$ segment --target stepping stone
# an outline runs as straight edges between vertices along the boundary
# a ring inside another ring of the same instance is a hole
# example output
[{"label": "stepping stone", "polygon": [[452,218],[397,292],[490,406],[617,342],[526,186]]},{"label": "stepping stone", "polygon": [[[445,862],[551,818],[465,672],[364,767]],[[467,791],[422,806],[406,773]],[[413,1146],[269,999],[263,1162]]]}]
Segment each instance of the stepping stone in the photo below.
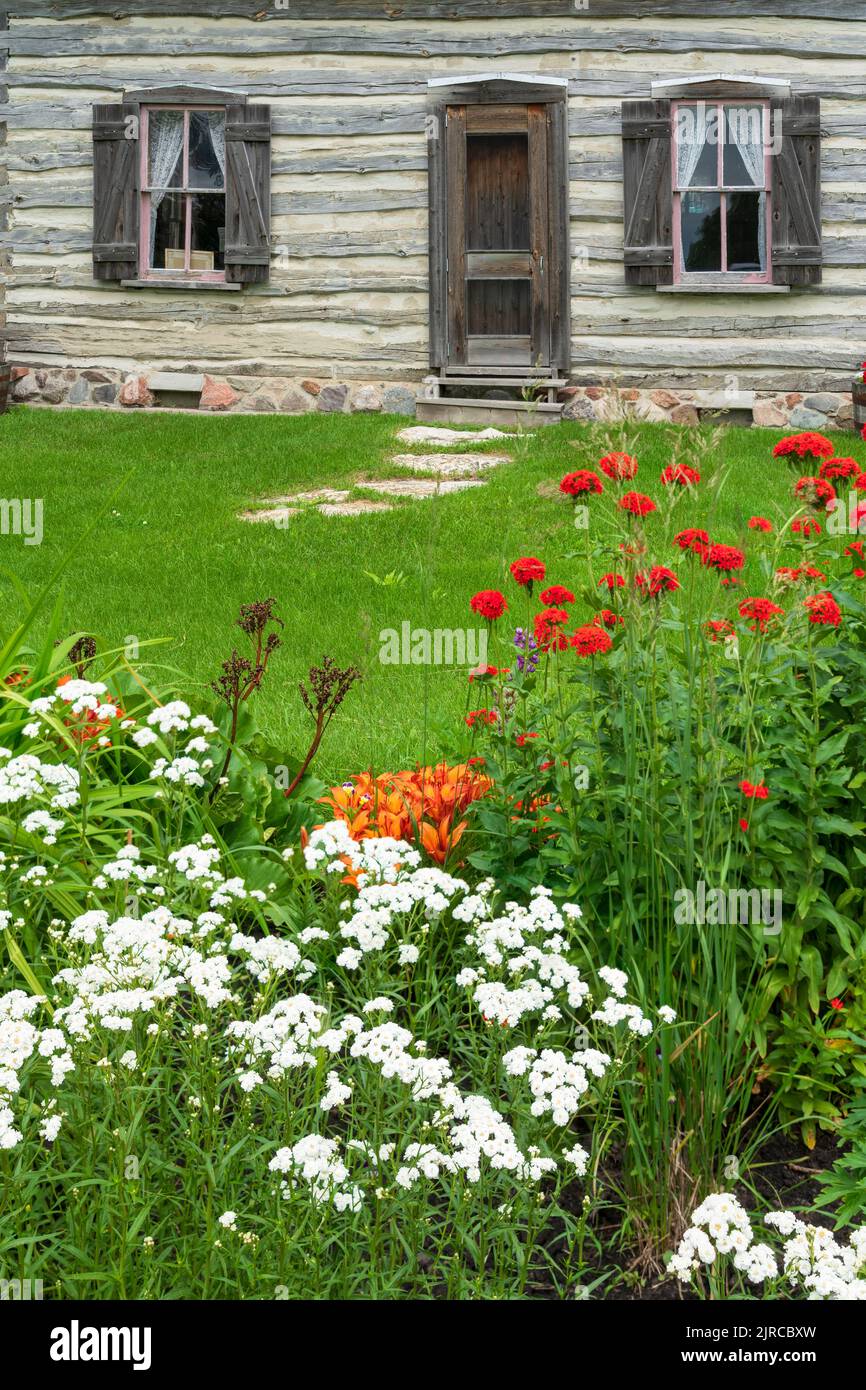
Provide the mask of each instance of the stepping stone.
[{"label": "stepping stone", "polygon": [[458,455],[434,453],[430,454],[398,454],[388,461],[395,466],[417,472],[433,473],[443,477],[471,477],[479,473],[511,461],[511,456],[506,454],[463,453]]},{"label": "stepping stone", "polygon": [[312,504],[325,502],[332,503],[342,502],[349,498],[351,492],[346,489],[323,488],[290,495],[282,495],[261,500],[274,504],[284,504],[305,503]]},{"label": "stepping stone", "polygon": [[415,479],[413,480],[396,480],[374,481],[358,485],[366,490],[397,497],[427,498],[439,495],[453,493],[470,488],[481,487],[487,485],[480,479],[445,480],[431,479]]},{"label": "stepping stone", "polygon": [[481,441],[498,439],[515,438],[515,434],[501,431],[491,426],[480,430],[459,431],[442,427],[426,426],[414,426],[405,428],[397,433],[396,438],[402,442],[411,444],[422,443],[430,443],[444,445],[466,444]]},{"label": "stepping stone", "polygon": [[280,507],[258,510],[248,510],[239,514],[239,519],[250,522],[267,522],[275,524],[280,524],[298,514],[299,508]]},{"label": "stepping stone", "polygon": [[348,516],[366,513],[387,512],[391,510],[390,504],[363,500],[362,499],[344,502],[322,504],[318,509],[323,516]]}]

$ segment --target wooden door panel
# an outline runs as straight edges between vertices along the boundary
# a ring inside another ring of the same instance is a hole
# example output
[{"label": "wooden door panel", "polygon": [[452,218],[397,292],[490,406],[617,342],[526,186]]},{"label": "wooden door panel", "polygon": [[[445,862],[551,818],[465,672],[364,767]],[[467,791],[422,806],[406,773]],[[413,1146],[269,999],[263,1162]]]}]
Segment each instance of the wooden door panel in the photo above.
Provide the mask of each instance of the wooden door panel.
[{"label": "wooden door panel", "polygon": [[447,329],[448,361],[456,363],[466,362],[466,107],[449,107],[446,115],[447,255]]},{"label": "wooden door panel", "polygon": [[550,252],[549,219],[547,107],[543,105],[531,105],[527,108],[528,119],[530,202],[530,256],[532,268],[530,303],[531,360],[533,365],[547,366],[550,360],[550,320],[548,291]]}]

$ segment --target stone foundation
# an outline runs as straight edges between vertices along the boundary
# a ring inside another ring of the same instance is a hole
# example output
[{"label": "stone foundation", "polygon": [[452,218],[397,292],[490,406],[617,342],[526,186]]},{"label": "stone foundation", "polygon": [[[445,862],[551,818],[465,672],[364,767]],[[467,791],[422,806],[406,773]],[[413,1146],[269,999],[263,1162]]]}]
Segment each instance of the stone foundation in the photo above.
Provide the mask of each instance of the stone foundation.
[{"label": "stone foundation", "polygon": [[[341,382],[329,379],[269,377],[154,372],[131,373],[105,368],[12,367],[12,402],[58,406],[136,409],[164,407],[235,413],[255,412],[297,414],[315,410],[325,413],[386,413],[414,416],[416,397],[426,393],[424,382]],[[711,419],[794,431],[854,429],[851,393],[742,391],[567,386],[559,393],[564,419],[602,422],[625,418],[688,425]]]}]

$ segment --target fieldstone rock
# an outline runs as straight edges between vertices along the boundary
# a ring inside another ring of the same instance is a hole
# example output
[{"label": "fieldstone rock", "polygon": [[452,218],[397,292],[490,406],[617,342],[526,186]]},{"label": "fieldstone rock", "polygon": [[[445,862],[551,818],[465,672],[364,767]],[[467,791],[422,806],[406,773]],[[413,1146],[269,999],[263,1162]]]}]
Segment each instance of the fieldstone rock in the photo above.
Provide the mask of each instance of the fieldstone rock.
[{"label": "fieldstone rock", "polygon": [[761,402],[753,405],[753,422],[755,426],[763,428],[780,427],[786,425],[786,417],[783,411],[773,403]]},{"label": "fieldstone rock", "polygon": [[317,409],[322,412],[333,413],[343,412],[348,395],[348,386],[341,384],[334,384],[322,387],[318,394]]},{"label": "fieldstone rock", "polygon": [[234,406],[240,398],[239,394],[226,382],[218,382],[209,375],[205,375],[199,403],[201,409],[218,411],[227,410]]},{"label": "fieldstone rock", "polygon": [[297,509],[285,507],[259,510],[249,510],[239,514],[239,518],[244,521],[260,523],[271,523],[278,526],[284,524],[293,516],[297,514]]},{"label": "fieldstone rock", "polygon": [[465,453],[454,455],[436,453],[414,454],[400,454],[390,457],[389,463],[397,467],[420,473],[433,473],[441,477],[470,477],[510,461],[510,456],[505,454]]},{"label": "fieldstone rock", "polygon": [[685,404],[680,404],[670,411],[670,421],[676,424],[690,426],[697,425],[699,422],[698,412],[693,405]]},{"label": "fieldstone rock", "polygon": [[791,409],[800,403],[803,399],[802,393],[796,392],[792,392],[785,395],[785,402],[789,409]]},{"label": "fieldstone rock", "polygon": [[155,401],[155,397],[148,387],[146,377],[138,376],[127,379],[121,388],[118,398],[120,405],[129,408],[138,408],[152,406]]},{"label": "fieldstone rock", "polygon": [[89,400],[90,390],[88,382],[81,377],[72,384],[67,399],[68,404],[73,405],[80,405],[85,403]]},{"label": "fieldstone rock", "polygon": [[111,382],[112,378],[110,374],[100,369],[87,369],[81,374],[86,381],[97,384],[105,384]]},{"label": "fieldstone rock", "polygon": [[21,366],[13,366],[11,369],[10,378],[13,383],[23,378],[29,374],[30,370],[29,368]]},{"label": "fieldstone rock", "polygon": [[493,427],[487,427],[480,430],[456,430],[445,427],[416,425],[402,429],[397,433],[396,438],[403,443],[433,443],[443,445],[454,445],[486,440],[514,438],[514,434],[501,431]]},{"label": "fieldstone rock", "polygon": [[593,402],[585,397],[576,397],[565,405],[562,412],[562,420],[596,420],[596,411]]},{"label": "fieldstone rock", "polygon": [[604,392],[603,388],[596,386],[591,386],[586,388],[585,394],[587,398],[594,401],[601,400],[604,396]]},{"label": "fieldstone rock", "polygon": [[320,394],[322,388],[320,383],[311,379],[306,379],[301,382],[302,389],[311,395],[316,396]]},{"label": "fieldstone rock", "polygon": [[25,371],[25,374],[17,379],[12,386],[12,395],[14,400],[23,401],[38,399],[41,393],[41,389],[34,373]]},{"label": "fieldstone rock", "polygon": [[305,413],[309,408],[309,398],[296,389],[289,389],[278,401],[278,409],[283,413]]},{"label": "fieldstone rock", "polygon": [[114,404],[117,398],[118,388],[116,384],[112,383],[99,384],[95,386],[92,393],[92,399],[94,403],[101,404]]},{"label": "fieldstone rock", "polygon": [[634,408],[636,417],[647,422],[665,422],[669,419],[667,412],[649,399],[640,399],[636,404]]},{"label": "fieldstone rock", "polygon": [[275,401],[268,396],[262,394],[249,397],[244,403],[244,410],[251,412],[261,412],[268,413],[275,412],[277,408]]},{"label": "fieldstone rock", "polygon": [[853,419],[854,414],[853,401],[844,401],[837,412],[837,419],[841,422],[847,423]]},{"label": "fieldstone rock", "polygon": [[832,414],[836,412],[838,405],[838,397],[824,393],[819,393],[812,395],[806,396],[803,402],[804,407],[826,415]]},{"label": "fieldstone rock", "polygon": [[441,494],[447,494],[471,488],[482,487],[486,485],[482,479],[474,478],[458,479],[417,479],[370,481],[359,484],[363,489],[379,494],[389,496],[425,499]]},{"label": "fieldstone rock", "polygon": [[827,417],[822,413],[809,409],[802,405],[797,405],[791,412],[789,423],[794,430],[801,430],[805,431],[826,429],[828,425]]},{"label": "fieldstone rock", "polygon": [[620,391],[619,394],[621,400],[626,402],[633,403],[638,401],[640,397],[640,393],[638,389],[634,388],[625,388]]},{"label": "fieldstone rock", "polygon": [[670,391],[663,389],[653,390],[650,394],[651,401],[656,405],[665,410],[670,410],[678,405],[678,398]]},{"label": "fieldstone rock", "polygon": [[414,416],[416,409],[415,396],[414,392],[403,386],[394,386],[386,389],[383,396],[383,410],[387,413]]},{"label": "fieldstone rock", "polygon": [[354,412],[379,412],[382,408],[382,397],[379,391],[372,385],[366,385],[358,389],[353,395],[350,408]]}]

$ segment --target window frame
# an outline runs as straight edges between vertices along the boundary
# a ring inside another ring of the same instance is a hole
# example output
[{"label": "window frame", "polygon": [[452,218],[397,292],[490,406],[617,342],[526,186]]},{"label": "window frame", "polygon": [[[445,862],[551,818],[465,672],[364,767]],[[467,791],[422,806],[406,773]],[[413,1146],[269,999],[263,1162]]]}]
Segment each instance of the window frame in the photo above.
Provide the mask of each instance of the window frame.
[{"label": "window frame", "polygon": [[[748,286],[773,284],[772,243],[772,196],[771,101],[768,97],[724,95],[706,95],[690,92],[671,101],[671,166],[673,258],[673,284],[684,286],[712,286],[729,285],[733,288]],[[727,118],[724,122],[723,138],[717,141],[717,183],[681,189],[678,182],[678,135],[680,107],[717,107],[723,112],[730,107],[760,107],[762,114],[762,130],[764,150],[764,186],[724,184],[724,153],[727,142]],[[683,192],[716,192],[720,198],[720,228],[722,263],[724,268],[727,258],[727,195],[733,192],[759,192],[765,196],[765,271],[686,271],[683,261],[681,203]]]},{"label": "window frame", "polygon": [[[138,195],[140,200],[139,279],[159,285],[191,282],[217,284],[227,284],[225,265],[221,270],[207,271],[190,268],[192,222],[191,199],[194,193],[221,194],[225,201],[227,194],[227,171],[224,176],[222,189],[189,189],[189,137],[190,117],[193,112],[222,112],[227,119],[227,105],[212,101],[185,102],[168,100],[142,102],[139,111],[140,174]],[[172,111],[182,112],[184,119],[183,164],[183,186],[181,190],[185,205],[184,228],[184,267],[180,269],[155,268],[150,265],[150,235],[152,214],[151,191],[148,176],[149,154],[149,123],[151,112]]]}]

